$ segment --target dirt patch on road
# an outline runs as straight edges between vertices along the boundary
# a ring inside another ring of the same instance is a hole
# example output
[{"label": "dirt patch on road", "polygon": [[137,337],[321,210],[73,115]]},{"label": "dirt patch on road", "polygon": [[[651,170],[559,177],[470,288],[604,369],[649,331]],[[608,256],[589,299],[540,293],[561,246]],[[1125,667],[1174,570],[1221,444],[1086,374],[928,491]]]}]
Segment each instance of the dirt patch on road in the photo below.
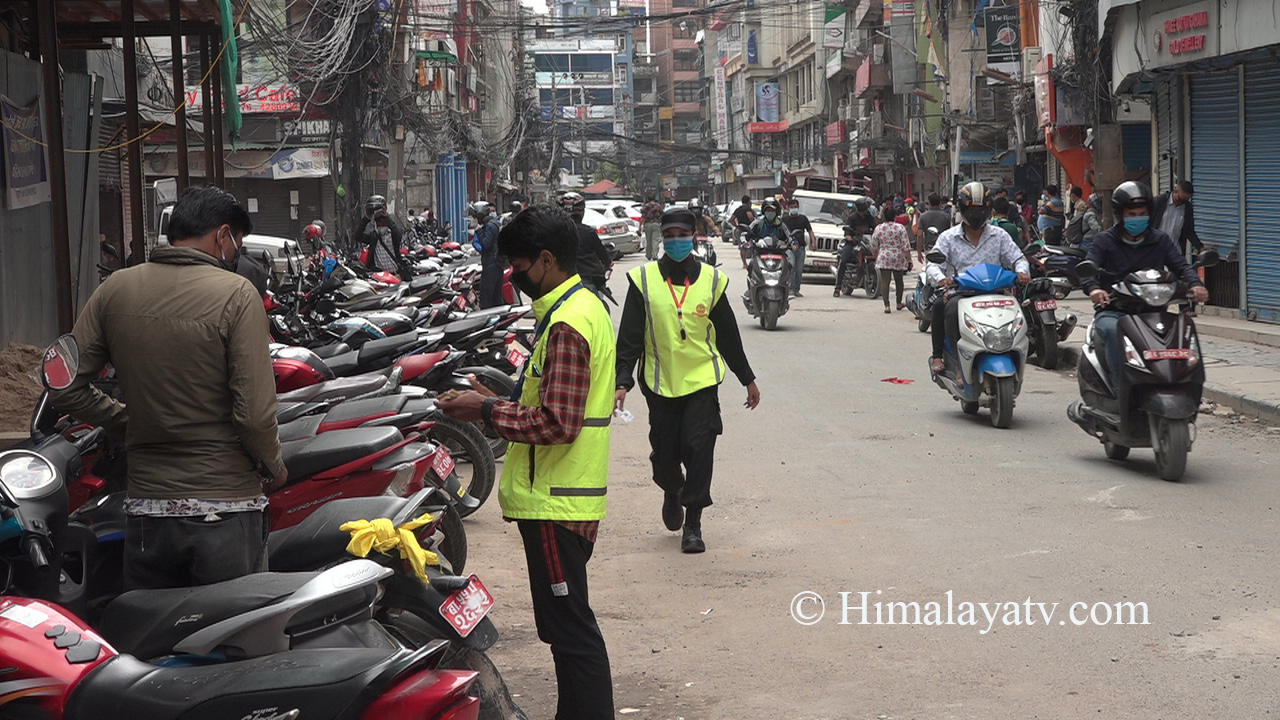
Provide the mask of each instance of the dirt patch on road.
[{"label": "dirt patch on road", "polygon": [[15,343],[8,346],[0,355],[0,432],[23,431],[29,427],[31,413],[42,391],[41,387],[35,376],[41,358],[41,350],[37,347]]}]

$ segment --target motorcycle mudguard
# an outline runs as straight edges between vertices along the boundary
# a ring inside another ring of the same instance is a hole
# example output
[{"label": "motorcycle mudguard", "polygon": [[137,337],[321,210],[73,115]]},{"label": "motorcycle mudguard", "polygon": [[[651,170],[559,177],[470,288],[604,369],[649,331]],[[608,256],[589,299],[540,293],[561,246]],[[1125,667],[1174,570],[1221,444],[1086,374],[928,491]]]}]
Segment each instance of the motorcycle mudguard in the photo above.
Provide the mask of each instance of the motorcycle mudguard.
[{"label": "motorcycle mudguard", "polygon": [[978,377],[987,374],[997,377],[1015,376],[1017,372],[1017,365],[1011,354],[985,354],[979,359],[976,369]]},{"label": "motorcycle mudguard", "polygon": [[1199,408],[1199,400],[1187,392],[1153,390],[1144,393],[1137,407],[1148,414],[1175,420],[1188,420],[1195,417]]},{"label": "motorcycle mudguard", "polygon": [[499,635],[490,618],[486,617],[465,637],[461,637],[451,623],[440,614],[439,610],[447,598],[440,592],[419,580],[416,576],[397,573],[383,583],[384,594],[379,603],[384,608],[398,608],[413,613],[431,627],[439,637],[472,649],[483,651],[493,646]]},{"label": "motorcycle mudguard", "polygon": [[1049,328],[1056,329],[1057,321],[1054,310],[1044,310],[1038,312],[1041,323],[1045,328]]},{"label": "motorcycle mudguard", "polygon": [[766,300],[771,300],[782,301],[786,296],[786,288],[780,285],[776,286],[770,286],[763,288],[763,294]]}]

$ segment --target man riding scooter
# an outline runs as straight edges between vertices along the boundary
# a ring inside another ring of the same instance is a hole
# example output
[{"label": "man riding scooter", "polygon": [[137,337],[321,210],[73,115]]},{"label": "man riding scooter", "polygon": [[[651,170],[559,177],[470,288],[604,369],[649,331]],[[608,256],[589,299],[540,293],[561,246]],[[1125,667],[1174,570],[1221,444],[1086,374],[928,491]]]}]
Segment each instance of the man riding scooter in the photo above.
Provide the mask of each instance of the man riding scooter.
[{"label": "man riding scooter", "polygon": [[[1142,183],[1128,180],[1113,191],[1112,204],[1117,221],[1115,225],[1095,236],[1086,259],[1096,264],[1102,274],[1114,279],[1123,278],[1133,272],[1150,269],[1171,271],[1190,287],[1195,302],[1208,301],[1208,292],[1194,268],[1190,266],[1173,240],[1165,233],[1149,224],[1154,201],[1150,188]],[[1113,378],[1117,369],[1124,363],[1123,351],[1117,336],[1117,326],[1124,313],[1104,308],[1095,315],[1093,327],[1104,350],[1103,358],[1107,374]],[[1109,283],[1105,288],[1099,277],[1083,278],[1084,288],[1097,306],[1105,307],[1110,303]]]},{"label": "man riding scooter", "polygon": [[[957,195],[957,206],[964,220],[962,224],[944,231],[940,236],[934,250],[945,255],[945,262],[929,264],[925,271],[936,286],[946,289],[955,285],[954,277],[974,266],[988,263],[1010,269],[1017,273],[1019,283],[1029,282],[1029,263],[1007,232],[988,223],[992,213],[992,193],[980,181],[973,181],[962,187]],[[933,308],[932,331],[933,346],[930,368],[934,374],[943,374],[946,369],[944,357],[947,337],[954,344],[959,335],[958,298],[954,293],[949,293],[944,302],[935,302]]]},{"label": "man riding scooter", "polygon": [[843,286],[845,273],[854,262],[857,254],[857,246],[862,236],[872,234],[878,221],[870,211],[872,202],[869,198],[861,197],[854,202],[854,210],[846,218],[844,241],[840,249],[840,257],[837,269],[837,278],[833,296],[839,297]]}]

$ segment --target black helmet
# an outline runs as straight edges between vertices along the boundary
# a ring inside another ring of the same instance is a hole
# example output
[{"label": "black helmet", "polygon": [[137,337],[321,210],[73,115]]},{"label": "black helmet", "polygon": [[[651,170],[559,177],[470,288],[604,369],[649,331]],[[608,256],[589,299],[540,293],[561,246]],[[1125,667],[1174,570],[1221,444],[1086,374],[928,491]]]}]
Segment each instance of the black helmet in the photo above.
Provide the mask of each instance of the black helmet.
[{"label": "black helmet", "polygon": [[379,210],[385,211],[387,207],[387,202],[385,197],[381,195],[370,195],[365,202],[365,210],[366,214],[371,214]]},{"label": "black helmet", "polygon": [[478,201],[471,204],[469,208],[470,213],[475,217],[482,220],[492,212],[492,205],[486,201]]},{"label": "black helmet", "polygon": [[1112,207],[1118,222],[1123,216],[1123,212],[1125,208],[1140,206],[1145,206],[1150,212],[1153,207],[1154,199],[1150,188],[1143,183],[1134,181],[1126,181],[1118,186],[1112,193]]},{"label": "black helmet", "polygon": [[580,193],[574,192],[566,192],[559,198],[559,204],[564,208],[568,210],[576,210],[585,207],[585,199]]},{"label": "black helmet", "polygon": [[771,197],[764,200],[761,204],[761,211],[762,213],[770,209],[774,210],[776,212],[780,211],[780,204],[775,198]]},{"label": "black helmet", "polygon": [[992,210],[992,193],[981,181],[971,181],[960,188],[957,194],[957,206],[967,225],[972,228],[977,228],[983,225],[989,220]]},{"label": "black helmet", "polygon": [[696,211],[702,209],[702,202],[699,198],[695,197],[688,201],[688,209]]},{"label": "black helmet", "polygon": [[660,230],[666,230],[670,228],[674,228],[690,232],[694,230],[696,223],[696,216],[692,210],[678,206],[673,206],[668,208],[662,213]]},{"label": "black helmet", "polygon": [[872,204],[871,199],[864,197],[859,197],[853,203],[856,210],[860,212],[867,212],[870,208]]},{"label": "black helmet", "polygon": [[513,213],[520,213],[524,208],[524,204],[520,201],[512,201],[510,205],[510,211]]},{"label": "black helmet", "polygon": [[750,206],[752,199],[750,195],[744,195],[741,200],[742,204]]}]

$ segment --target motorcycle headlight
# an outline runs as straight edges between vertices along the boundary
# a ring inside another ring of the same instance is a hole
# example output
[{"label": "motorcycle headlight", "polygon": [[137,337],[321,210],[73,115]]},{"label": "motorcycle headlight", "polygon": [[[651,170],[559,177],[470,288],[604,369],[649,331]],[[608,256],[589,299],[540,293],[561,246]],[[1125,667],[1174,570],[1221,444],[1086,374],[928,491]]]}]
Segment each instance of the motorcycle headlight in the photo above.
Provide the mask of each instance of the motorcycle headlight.
[{"label": "motorcycle headlight", "polygon": [[1176,285],[1169,283],[1159,283],[1157,284],[1130,284],[1129,287],[1133,294],[1151,307],[1165,307],[1171,300],[1176,290]]},{"label": "motorcycle headlight", "polygon": [[52,464],[42,456],[30,451],[14,451],[0,454],[0,481],[15,500],[33,500],[45,497],[58,489],[59,483],[57,474]]},{"label": "motorcycle headlight", "polygon": [[1146,369],[1145,364],[1140,354],[1130,339],[1126,336],[1122,336],[1126,364],[1139,369]]},{"label": "motorcycle headlight", "polygon": [[1198,336],[1194,336],[1189,348],[1191,352],[1191,354],[1187,361],[1189,366],[1193,366],[1200,362],[1201,358],[1201,354],[1200,345],[1198,340]]}]

